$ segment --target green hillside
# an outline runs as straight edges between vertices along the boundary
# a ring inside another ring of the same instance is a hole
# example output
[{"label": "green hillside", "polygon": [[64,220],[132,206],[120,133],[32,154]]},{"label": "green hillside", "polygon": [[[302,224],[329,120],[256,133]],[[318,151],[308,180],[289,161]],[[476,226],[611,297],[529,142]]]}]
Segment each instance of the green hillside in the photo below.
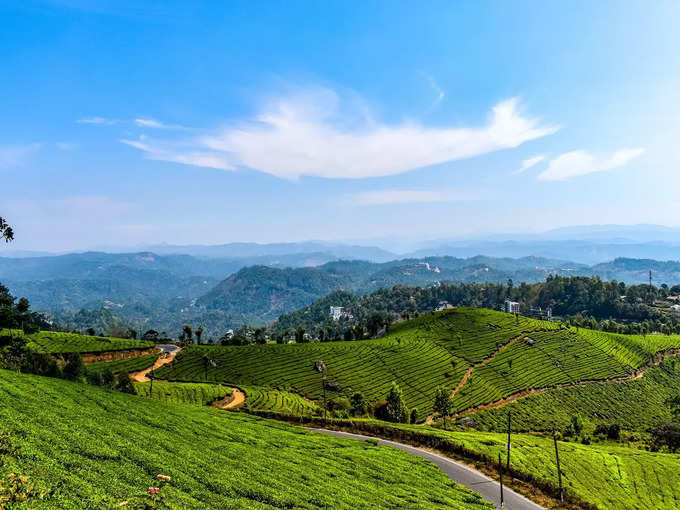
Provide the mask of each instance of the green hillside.
[{"label": "green hillside", "polygon": [[[363,508],[453,508],[458,509],[493,508],[466,489],[456,485],[433,465],[399,450],[351,440],[332,438],[276,422],[236,413],[176,403],[172,405],[82,384],[0,370],[0,405],[3,409],[0,474],[5,483],[9,472],[27,478],[16,482],[28,489],[28,500],[11,508],[80,510],[85,508],[112,509],[127,501],[126,508],[139,509],[149,500],[148,487],[159,487],[169,509]],[[172,477],[168,484],[156,479],[158,473]]]},{"label": "green hillside", "polygon": [[[42,331],[29,335],[25,335],[19,330],[13,330],[11,334],[25,336],[29,343],[29,346],[39,352],[55,354],[76,352],[85,353],[93,353],[118,350],[150,348],[154,346],[153,342],[130,339],[126,339],[110,337],[92,336],[74,333],[50,331]],[[1,334],[8,334],[10,330],[3,330]]]},{"label": "green hillside", "polygon": [[155,380],[152,387],[150,382],[135,382],[133,383],[138,395],[172,403],[183,403],[204,406],[223,398],[232,394],[232,389],[220,385],[199,383],[173,383]]},{"label": "green hillside", "polygon": [[393,380],[398,383],[410,408],[417,407],[422,417],[430,413],[435,388],[441,385],[455,392],[454,405],[456,412],[492,402],[528,389],[542,388],[588,380],[603,380],[630,376],[636,369],[647,363],[656,352],[680,346],[680,336],[670,335],[629,336],[572,328],[561,328],[558,323],[539,321],[479,308],[458,308],[424,316],[393,326],[384,338],[364,341],[215,347],[191,346],[180,353],[174,367],[166,366],[157,371],[157,377],[180,381],[215,381],[228,384],[265,387],[294,392],[313,400],[320,400],[322,393],[321,376],[315,368],[315,361],[323,360],[327,368],[329,382],[339,384],[339,392],[329,392],[331,397],[361,392],[372,402],[385,397]]},{"label": "green hillside", "polygon": [[148,355],[138,356],[119,360],[90,363],[86,364],[86,370],[91,373],[102,373],[107,370],[110,370],[114,375],[124,371],[127,372],[133,372],[140,371],[152,366],[159,356],[155,354]]},{"label": "green hillside", "polygon": [[481,411],[474,414],[474,420],[479,427],[491,430],[505,430],[508,410],[512,412],[513,429],[523,431],[550,431],[553,426],[560,430],[564,428],[575,415],[580,417],[589,433],[599,424],[607,425],[616,424],[627,430],[644,431],[661,421],[671,420],[670,408],[667,404],[668,400],[680,394],[680,364],[676,358],[668,358],[659,366],[651,369],[641,378],[629,381],[614,383],[600,383],[556,389],[523,398],[499,408]]}]

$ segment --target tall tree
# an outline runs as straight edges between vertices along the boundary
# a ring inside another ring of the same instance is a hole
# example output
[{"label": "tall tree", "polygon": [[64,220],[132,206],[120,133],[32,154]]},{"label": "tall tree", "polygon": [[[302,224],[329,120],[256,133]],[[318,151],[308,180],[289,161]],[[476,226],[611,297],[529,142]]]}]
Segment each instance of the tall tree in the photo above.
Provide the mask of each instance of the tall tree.
[{"label": "tall tree", "polygon": [[203,332],[204,331],[202,326],[199,326],[196,330],[195,332],[197,344],[201,344],[201,339]]},{"label": "tall tree", "polygon": [[447,418],[450,413],[451,415],[452,405],[452,401],[450,397],[449,393],[445,388],[440,386],[435,391],[434,403],[433,407],[435,412],[439,414],[444,420],[444,428],[447,429]]},{"label": "tall tree", "polygon": [[394,381],[386,400],[387,402],[386,411],[388,419],[393,422],[404,423],[408,421],[408,410],[404,401],[402,391]]}]

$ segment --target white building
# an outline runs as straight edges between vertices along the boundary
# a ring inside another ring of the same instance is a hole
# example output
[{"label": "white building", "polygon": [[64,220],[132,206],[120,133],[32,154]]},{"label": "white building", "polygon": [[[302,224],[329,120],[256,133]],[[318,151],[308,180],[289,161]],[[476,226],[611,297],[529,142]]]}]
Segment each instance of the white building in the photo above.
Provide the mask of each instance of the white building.
[{"label": "white building", "polygon": [[504,307],[504,311],[507,313],[517,314],[520,313],[520,303],[508,300],[505,300]]},{"label": "white building", "polygon": [[344,307],[338,306],[330,306],[330,315],[332,319],[337,321],[338,320],[344,315],[343,308]]},{"label": "white building", "polygon": [[435,309],[435,311],[439,311],[455,308],[447,301],[440,301],[438,305]]}]

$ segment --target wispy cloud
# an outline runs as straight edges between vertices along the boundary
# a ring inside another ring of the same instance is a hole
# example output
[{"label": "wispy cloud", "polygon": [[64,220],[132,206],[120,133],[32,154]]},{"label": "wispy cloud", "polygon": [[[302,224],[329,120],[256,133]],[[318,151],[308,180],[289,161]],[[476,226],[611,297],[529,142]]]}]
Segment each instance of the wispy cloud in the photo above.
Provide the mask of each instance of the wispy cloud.
[{"label": "wispy cloud", "polygon": [[437,108],[438,105],[442,102],[445,97],[445,93],[443,89],[439,85],[432,75],[422,72],[429,85],[434,92],[436,97],[426,111],[430,112]]},{"label": "wispy cloud", "polygon": [[524,160],[523,161],[521,167],[513,172],[513,174],[517,174],[522,173],[546,159],[545,155],[537,155]]},{"label": "wispy cloud", "polygon": [[55,144],[57,148],[63,151],[70,151],[75,150],[78,146],[78,144],[73,142],[56,142]]},{"label": "wispy cloud", "polygon": [[586,175],[592,173],[612,170],[623,166],[644,153],[645,148],[628,148],[619,150],[609,156],[603,157],[596,156],[583,150],[578,150],[565,153],[555,158],[550,161],[547,169],[537,176],[539,180],[548,181],[563,181],[575,177]]},{"label": "wispy cloud", "polygon": [[287,179],[296,179],[302,175],[329,178],[362,178],[387,176],[402,173],[413,169],[472,157],[499,150],[516,147],[522,143],[554,133],[560,127],[542,124],[538,119],[521,114],[517,99],[506,100],[493,107],[488,122],[480,127],[429,127],[416,122],[404,122],[395,125],[365,121],[366,115],[355,115],[340,108],[341,100],[333,90],[316,88],[306,93],[276,101],[251,120],[237,123],[201,136],[177,140],[136,141],[127,139],[121,141],[144,151],[149,158],[227,170],[249,168]]},{"label": "wispy cloud", "polygon": [[480,192],[469,190],[452,189],[444,190],[410,190],[388,189],[386,190],[377,190],[358,193],[350,197],[351,202],[357,205],[387,205],[392,204],[425,203],[452,202],[462,201],[477,200],[481,198]]},{"label": "wispy cloud", "polygon": [[161,129],[188,129],[183,126],[178,125],[174,124],[167,124],[152,118],[137,118],[133,120],[137,126],[150,128]]},{"label": "wispy cloud", "polygon": [[42,144],[38,143],[29,143],[27,144],[19,144],[3,146],[0,146],[0,168],[7,167],[12,167],[19,166],[25,163],[26,159],[41,148]]},{"label": "wispy cloud", "polygon": [[105,125],[112,125],[117,124],[120,120],[108,118],[95,116],[96,117],[89,117],[77,119],[76,122],[82,124]]}]

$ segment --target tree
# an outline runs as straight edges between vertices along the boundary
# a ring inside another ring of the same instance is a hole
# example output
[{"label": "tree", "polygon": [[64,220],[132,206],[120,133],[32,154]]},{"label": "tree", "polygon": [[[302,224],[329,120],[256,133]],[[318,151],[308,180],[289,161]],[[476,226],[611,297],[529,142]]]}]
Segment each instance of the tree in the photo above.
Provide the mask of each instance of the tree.
[{"label": "tree", "polygon": [[193,343],[193,335],[192,328],[188,325],[184,325],[183,328],[183,336],[186,341],[190,343]]},{"label": "tree", "polygon": [[300,327],[296,330],[295,335],[295,339],[296,343],[302,343],[306,341],[305,336],[306,330],[302,327]]},{"label": "tree", "polygon": [[408,421],[412,424],[416,424],[419,420],[419,413],[417,408],[413,408],[411,411],[410,416],[410,420]]},{"label": "tree", "polygon": [[443,387],[441,386],[435,389],[434,403],[433,406],[434,410],[439,416],[443,417],[444,423],[444,428],[447,429],[447,417],[451,414],[452,408],[452,401],[449,392]]},{"label": "tree", "polygon": [[201,338],[204,330],[202,326],[199,326],[196,330],[195,332],[197,344],[201,344]]},{"label": "tree", "polygon": [[256,344],[266,344],[266,338],[264,330],[261,328],[256,328],[254,332],[253,337]]},{"label": "tree", "polygon": [[102,373],[102,385],[109,388],[113,388],[115,385],[115,378],[113,372],[109,369],[111,368],[106,368]]},{"label": "tree", "polygon": [[404,401],[402,391],[394,381],[386,400],[387,401],[386,414],[389,421],[400,423],[406,423],[408,420],[408,410]]},{"label": "tree", "polygon": [[14,240],[14,233],[12,229],[2,217],[0,217],[0,239],[4,239],[6,243]]},{"label": "tree", "polygon": [[680,395],[677,395],[668,400],[668,404],[670,408],[671,415],[675,421],[680,421]]},{"label": "tree", "polygon": [[363,394],[359,392],[355,392],[352,396],[350,401],[351,403],[351,408],[353,416],[361,416],[366,414],[368,408],[368,404]]},{"label": "tree", "polygon": [[666,447],[671,453],[675,453],[680,447],[680,422],[668,421],[670,422],[663,422],[650,430],[651,441],[653,449],[658,450],[663,447]]},{"label": "tree", "polygon": [[136,394],[136,390],[130,377],[128,372],[124,371],[118,374],[117,389],[122,392],[132,394]]},{"label": "tree", "polygon": [[71,380],[77,380],[83,375],[84,371],[84,367],[80,353],[68,353],[67,361],[63,368],[63,373],[65,378]]},{"label": "tree", "polygon": [[155,342],[158,340],[159,336],[159,332],[153,329],[151,329],[147,331],[142,335],[141,339],[145,341],[151,341]]},{"label": "tree", "polygon": [[96,334],[95,329],[91,327],[86,330],[86,334],[90,336],[95,336]]}]

